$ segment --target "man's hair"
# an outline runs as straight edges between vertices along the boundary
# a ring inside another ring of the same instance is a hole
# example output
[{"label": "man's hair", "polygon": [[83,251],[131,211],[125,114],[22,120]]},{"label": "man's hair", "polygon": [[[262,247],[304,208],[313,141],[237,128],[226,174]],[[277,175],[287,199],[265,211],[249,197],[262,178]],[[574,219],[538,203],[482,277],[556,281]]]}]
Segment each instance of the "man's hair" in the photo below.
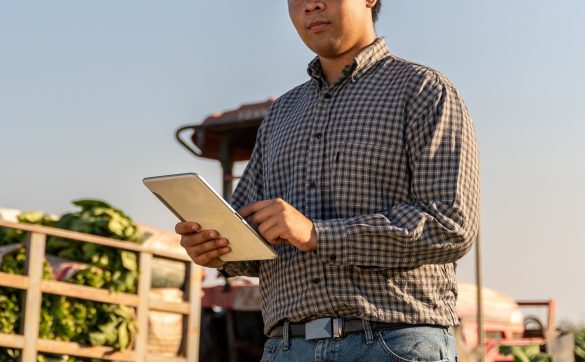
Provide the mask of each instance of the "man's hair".
[{"label": "man's hair", "polygon": [[378,0],[372,9],[372,18],[374,23],[377,21],[381,6],[381,0]]}]

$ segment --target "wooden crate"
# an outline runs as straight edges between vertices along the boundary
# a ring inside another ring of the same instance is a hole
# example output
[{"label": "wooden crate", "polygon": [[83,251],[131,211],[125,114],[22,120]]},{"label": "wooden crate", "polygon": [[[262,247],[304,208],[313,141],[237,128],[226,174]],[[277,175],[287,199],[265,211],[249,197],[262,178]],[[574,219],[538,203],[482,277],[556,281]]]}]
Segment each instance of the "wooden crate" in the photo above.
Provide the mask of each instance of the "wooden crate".
[{"label": "wooden crate", "polygon": [[[0,220],[0,226],[26,231],[27,276],[0,273],[0,286],[25,290],[25,294],[22,318],[24,322],[23,335],[14,335],[0,334],[0,347],[22,349],[22,362],[35,362],[38,352],[69,355],[81,357],[98,358],[105,360],[131,362],[193,362],[198,360],[199,348],[201,293],[201,268],[193,263],[186,254],[148,248],[139,244],[60,229],[36,225],[22,224]],[[42,292],[112,304],[123,304],[137,309],[137,322],[139,330],[132,350],[115,351],[110,347],[97,347],[83,346],[76,343],[47,340],[38,338]],[[107,290],[70,284],[63,282],[42,280],[42,270],[45,254],[45,243],[48,235],[136,252],[139,256],[139,278],[137,294],[118,293]],[[183,348],[185,356],[165,356],[148,353],[148,314],[150,310],[183,314]],[[154,257],[164,258],[186,263],[184,301],[180,303],[157,300],[149,297],[151,286],[151,265]]]}]

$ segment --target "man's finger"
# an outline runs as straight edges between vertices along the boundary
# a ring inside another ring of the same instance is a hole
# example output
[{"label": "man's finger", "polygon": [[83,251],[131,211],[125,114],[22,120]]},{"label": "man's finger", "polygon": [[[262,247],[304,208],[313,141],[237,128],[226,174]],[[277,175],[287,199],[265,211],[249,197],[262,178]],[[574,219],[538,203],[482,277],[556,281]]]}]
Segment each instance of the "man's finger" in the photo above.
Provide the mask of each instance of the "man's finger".
[{"label": "man's finger", "polygon": [[269,205],[274,201],[272,200],[261,200],[263,201],[256,202],[252,204],[247,205],[238,210],[238,213],[244,218],[245,218],[268,206]]},{"label": "man's finger", "polygon": [[281,215],[284,210],[283,206],[275,202],[273,202],[249,216],[246,220],[250,220],[254,224],[259,225],[263,223],[270,218]]},{"label": "man's finger", "polygon": [[200,255],[196,256],[194,260],[195,263],[202,266],[206,266],[211,262],[223,255],[227,253],[231,250],[229,247],[225,247],[220,249],[216,249],[207,253]]},{"label": "man's finger", "polygon": [[264,231],[262,235],[266,240],[268,242],[271,244],[275,244],[288,243],[288,241],[287,240],[282,238],[282,228],[278,225],[276,225]]},{"label": "man's finger", "polygon": [[270,229],[278,225],[279,223],[279,218],[277,215],[273,215],[265,220],[260,224],[258,225],[257,229],[259,233],[263,236]]},{"label": "man's finger", "polygon": [[210,240],[219,238],[220,236],[218,232],[214,230],[206,230],[202,231],[196,232],[192,234],[186,234],[181,237],[181,246],[185,247],[185,248],[194,246],[199,244],[204,243]]},{"label": "man's finger", "polygon": [[178,234],[186,234],[195,232],[200,230],[201,226],[198,224],[194,222],[181,222],[176,224],[175,228],[175,232]]},{"label": "man's finger", "polygon": [[225,247],[229,244],[228,240],[223,238],[219,238],[221,239],[216,239],[207,241],[203,243],[198,244],[192,247],[190,247],[191,251],[196,255],[199,255],[207,253],[213,250]]}]

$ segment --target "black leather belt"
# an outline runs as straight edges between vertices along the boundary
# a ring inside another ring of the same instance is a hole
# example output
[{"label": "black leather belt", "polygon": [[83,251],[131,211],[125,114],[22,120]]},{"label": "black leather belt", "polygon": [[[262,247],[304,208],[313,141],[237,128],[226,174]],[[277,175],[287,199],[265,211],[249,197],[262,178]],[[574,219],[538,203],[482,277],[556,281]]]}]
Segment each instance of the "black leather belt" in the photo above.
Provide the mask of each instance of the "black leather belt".
[{"label": "black leather belt", "polygon": [[[354,333],[364,332],[364,322],[360,319],[328,318],[322,318],[303,323],[289,323],[289,338],[319,339],[320,338],[340,338],[344,335]],[[386,330],[403,328],[413,326],[412,324],[398,323],[387,323],[370,321],[369,323],[373,332]],[[267,337],[283,337],[284,324],[282,323],[273,328],[269,333]]]}]

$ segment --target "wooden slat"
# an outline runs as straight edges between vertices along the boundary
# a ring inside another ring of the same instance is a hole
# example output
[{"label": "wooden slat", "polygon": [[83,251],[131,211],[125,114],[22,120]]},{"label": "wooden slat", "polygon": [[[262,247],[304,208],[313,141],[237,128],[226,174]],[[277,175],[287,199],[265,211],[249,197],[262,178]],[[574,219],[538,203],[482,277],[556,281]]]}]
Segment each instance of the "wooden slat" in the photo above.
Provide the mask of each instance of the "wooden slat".
[{"label": "wooden slat", "polygon": [[158,249],[146,248],[139,244],[133,242],[121,241],[109,238],[83,233],[67,230],[37,225],[10,222],[8,221],[0,220],[0,227],[5,227],[56,236],[68,239],[76,240],[104,246],[127,250],[139,252],[146,252],[154,255],[176,260],[185,261],[190,261],[191,259],[184,253],[176,253]]},{"label": "wooden slat", "polygon": [[[139,296],[134,294],[111,292],[108,290],[84,286],[76,285],[64,282],[54,281],[47,281],[45,280],[41,282],[41,290],[45,293],[54,294],[100,302],[114,304],[123,304],[131,307],[135,307],[139,306]],[[191,309],[189,303],[183,302],[179,303],[175,302],[169,302],[153,298],[149,298],[149,310],[183,314],[189,314]],[[17,282],[10,282],[11,285],[26,283],[26,277],[18,276]],[[3,285],[2,280],[4,273],[0,273],[0,285]]]},{"label": "wooden slat", "polygon": [[21,349],[24,347],[24,338],[22,335],[6,334],[0,333],[0,347],[12,348]]},{"label": "wooden slat", "polygon": [[42,277],[45,249],[46,234],[32,232],[27,234],[25,245],[27,250],[26,255],[26,268],[28,276],[28,287],[25,298],[24,315],[22,319],[24,323],[24,337],[25,341],[21,361],[24,362],[36,362],[37,352],[35,342],[39,333],[41,302],[42,293],[40,287]]},{"label": "wooden slat", "polygon": [[40,233],[64,238],[88,242],[105,246],[134,251],[143,251],[141,245],[133,242],[121,241],[109,238],[83,233],[63,229],[31,224],[17,223],[0,220],[0,226],[28,231],[31,232]]},{"label": "wooden slat", "polygon": [[146,362],[187,362],[187,359],[183,357],[170,356],[151,354],[149,354],[146,359]]},{"label": "wooden slat", "polygon": [[[125,293],[117,293],[102,289],[76,285],[64,282],[43,280],[40,287],[42,292],[50,294],[54,294],[112,304],[122,304],[133,307],[138,306],[139,300],[137,295]],[[154,298],[149,298],[149,310],[164,312],[183,314],[185,315],[190,313],[191,308],[188,302],[169,302]],[[28,285],[28,277],[0,272],[0,286],[19,289],[27,289]]]},{"label": "wooden slat", "polygon": [[0,272],[0,286],[5,287],[20,289],[27,289],[28,285],[28,277],[20,275],[11,274],[5,273]]},{"label": "wooden slat", "polygon": [[136,340],[135,353],[135,357],[137,361],[145,361],[147,354],[148,332],[148,315],[150,296],[149,298],[150,290],[151,280],[152,258],[153,260],[152,254],[142,253],[140,255],[140,271],[138,290],[139,303],[137,311],[137,316],[138,332]]},{"label": "wooden slat", "polygon": [[143,251],[151,254],[158,257],[163,257],[168,259],[180,261],[191,262],[191,260],[189,256],[184,252],[178,253],[170,251],[163,250],[156,248],[143,247]]},{"label": "wooden slat", "polygon": [[188,272],[185,284],[186,293],[188,296],[191,309],[186,322],[186,330],[182,331],[184,336],[186,332],[186,338],[183,339],[186,341],[186,356],[188,362],[196,362],[199,358],[200,323],[201,313],[201,289],[202,267],[190,262],[187,268]]},{"label": "wooden slat", "polygon": [[107,360],[129,362],[137,361],[134,357],[133,351],[127,351],[119,352],[110,347],[106,347],[94,346],[96,347],[83,346],[77,343],[71,342],[65,342],[42,339],[38,339],[36,342],[36,349],[40,352],[63,355],[68,355],[91,358],[97,358]]},{"label": "wooden slat", "polygon": [[54,281],[45,281],[47,280],[41,282],[41,290],[45,293],[54,294],[106,303],[115,304],[122,304],[134,307],[138,306],[138,296],[133,294],[112,292],[108,290],[84,286],[76,285],[70,283]]},{"label": "wooden slat", "polygon": [[150,298],[149,307],[150,310],[182,314],[189,314],[191,309],[190,304],[186,302],[180,303],[172,302],[168,302],[158,299]]}]

